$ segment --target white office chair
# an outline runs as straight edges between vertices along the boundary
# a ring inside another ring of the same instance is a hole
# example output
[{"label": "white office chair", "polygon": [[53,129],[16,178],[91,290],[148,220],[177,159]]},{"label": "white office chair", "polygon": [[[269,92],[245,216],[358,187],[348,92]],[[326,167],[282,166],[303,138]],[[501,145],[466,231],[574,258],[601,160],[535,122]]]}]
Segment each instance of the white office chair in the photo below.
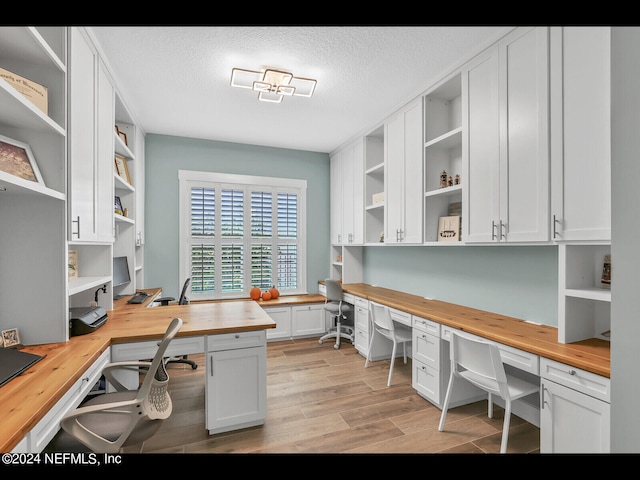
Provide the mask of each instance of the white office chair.
[{"label": "white office chair", "polygon": [[[163,338],[160,342],[152,362],[144,361],[125,361],[108,364],[103,370],[106,381],[115,387],[116,391],[97,395],[63,417],[60,423],[62,429],[47,447],[47,451],[111,453],[121,452],[123,447],[139,444],[142,449],[143,442],[155,434],[165,419],[170,417],[172,410],[172,403],[168,390],[169,377],[165,368],[164,355],[169,344],[181,328],[183,320],[175,317],[168,326]],[[138,389],[130,390],[112,375],[119,370],[131,370],[144,372],[144,379]]]},{"label": "white office chair", "polygon": [[319,339],[319,344],[322,344],[324,340],[335,337],[336,341],[333,349],[340,349],[341,338],[349,339],[354,345],[354,328],[350,325],[342,324],[348,319],[347,314],[353,311],[353,307],[344,301],[342,286],[337,280],[329,279],[325,279],[326,293],[326,299],[323,308],[330,313],[335,326],[331,327],[328,332]]},{"label": "white office chair", "polygon": [[389,308],[374,302],[370,302],[372,318],[373,328],[371,335],[369,347],[365,364],[366,369],[370,361],[371,352],[375,335],[381,335],[393,342],[387,386],[391,386],[393,372],[397,347],[398,344],[402,344],[403,350],[404,363],[407,364],[406,344],[412,342],[412,330],[404,325],[395,323],[392,319]]},{"label": "white office chair", "polygon": [[467,381],[488,393],[488,417],[493,418],[493,395],[497,395],[505,401],[505,408],[500,453],[506,453],[511,412],[512,401],[539,392],[539,384],[506,373],[497,344],[460,331],[451,331],[450,347],[451,372],[438,430],[442,432],[454,383],[454,379],[459,378]]}]

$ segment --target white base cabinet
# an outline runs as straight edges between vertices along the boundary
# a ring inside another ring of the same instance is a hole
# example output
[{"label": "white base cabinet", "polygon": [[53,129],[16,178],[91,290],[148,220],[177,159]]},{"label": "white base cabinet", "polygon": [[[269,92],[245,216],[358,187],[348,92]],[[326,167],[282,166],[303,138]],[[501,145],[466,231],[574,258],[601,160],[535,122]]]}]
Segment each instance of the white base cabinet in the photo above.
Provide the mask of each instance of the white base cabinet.
[{"label": "white base cabinet", "polygon": [[308,304],[304,305],[291,306],[292,337],[297,337],[319,335],[324,334],[326,330],[325,315],[323,304]]},{"label": "white base cabinet", "polygon": [[540,416],[540,453],[610,453],[610,379],[560,363],[541,358],[541,388],[542,394]]},{"label": "white base cabinet", "polygon": [[285,306],[263,307],[264,311],[276,322],[276,328],[268,330],[266,336],[267,340],[278,340],[317,335],[323,335],[326,331],[325,311],[322,303]]},{"label": "white base cabinet", "polygon": [[263,424],[266,416],[266,336],[264,330],[207,336],[206,372],[205,395],[206,427],[210,434],[214,434]]},{"label": "white base cabinet", "polygon": [[270,317],[270,318],[276,322],[276,327],[268,331],[266,335],[267,340],[272,340],[287,339],[291,337],[291,308],[287,306],[281,306],[279,307],[263,307],[263,309]]}]

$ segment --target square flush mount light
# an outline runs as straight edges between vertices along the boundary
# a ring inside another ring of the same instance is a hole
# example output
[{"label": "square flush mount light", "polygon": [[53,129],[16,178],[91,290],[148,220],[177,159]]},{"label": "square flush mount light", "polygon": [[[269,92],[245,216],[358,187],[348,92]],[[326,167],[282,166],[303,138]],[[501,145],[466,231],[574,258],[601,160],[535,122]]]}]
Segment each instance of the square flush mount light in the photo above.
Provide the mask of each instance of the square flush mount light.
[{"label": "square flush mount light", "polygon": [[249,89],[258,92],[258,100],[279,103],[280,103],[284,96],[296,96],[311,97],[315,89],[316,84],[316,80],[307,78],[295,77],[289,72],[272,69],[265,69],[261,71],[254,71],[236,68],[232,68],[231,86],[236,87]]}]

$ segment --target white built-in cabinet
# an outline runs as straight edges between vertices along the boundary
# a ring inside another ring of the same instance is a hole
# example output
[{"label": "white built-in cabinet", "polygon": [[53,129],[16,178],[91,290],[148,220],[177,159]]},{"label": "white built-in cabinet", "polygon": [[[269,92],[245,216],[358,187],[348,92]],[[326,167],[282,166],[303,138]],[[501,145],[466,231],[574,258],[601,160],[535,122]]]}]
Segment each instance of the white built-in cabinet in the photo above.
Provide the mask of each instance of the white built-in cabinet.
[{"label": "white built-in cabinet", "polygon": [[549,82],[548,27],[523,27],[515,30],[463,67],[462,71],[464,126],[466,130],[463,143],[465,187],[463,191],[463,237],[466,242],[537,242],[549,240],[549,188],[548,87]]},{"label": "white built-in cabinet", "polygon": [[[78,258],[78,277],[68,280],[69,307],[86,306],[95,301],[108,311],[112,308],[114,294],[130,294],[142,286],[142,221],[136,221],[137,214],[142,211],[143,196],[136,191],[136,184],[142,182],[144,173],[143,160],[138,157],[144,157],[144,135],[136,125],[116,87],[108,70],[108,66],[90,30],[82,27],[70,27],[68,32],[69,58],[69,196],[68,249],[77,251]],[[114,256],[127,256],[131,283],[113,291],[111,281]],[[115,173],[114,154],[122,155],[127,161],[131,183]],[[114,196],[118,196],[127,211],[127,216],[114,213]],[[126,144],[116,132],[116,126],[128,136]]]},{"label": "white built-in cabinet", "polygon": [[342,193],[343,189],[342,182],[342,152],[338,152],[330,156],[330,242],[334,245],[342,245],[342,234],[343,225],[342,218],[343,214],[342,207]]},{"label": "white built-in cabinet", "polygon": [[[73,307],[86,306],[97,297],[99,305],[107,309],[112,308],[112,301],[110,284],[112,271],[111,248],[114,237],[113,212],[113,172],[112,161],[114,152],[113,127],[115,90],[104,64],[85,30],[78,27],[70,27],[69,32],[69,148],[69,250],[76,250],[78,257],[78,276],[69,280],[69,305]],[[102,286],[106,289],[105,293],[96,293]]]},{"label": "white built-in cabinet", "polygon": [[[0,170],[0,330],[18,328],[21,342],[26,345],[65,341],[68,337],[67,257],[67,78],[68,72],[67,27],[51,26],[33,27],[8,26],[0,28],[0,67],[46,87],[48,95],[48,112],[42,111],[4,79],[0,77],[0,135],[22,144],[28,145],[42,177],[42,182],[27,180]],[[34,300],[34,287],[38,297]]]},{"label": "white built-in cabinet", "polygon": [[569,343],[594,338],[609,340],[602,334],[611,330],[611,291],[601,286],[604,257],[611,254],[611,156],[610,27],[552,27],[550,31],[551,155],[551,180],[552,238],[559,244],[558,265],[559,270],[558,329],[559,343]]},{"label": "white built-in cabinet", "polygon": [[423,193],[423,111],[422,98],[420,97],[385,122],[384,130],[385,164],[384,176],[385,224],[385,234],[384,241],[388,244],[418,244],[423,242],[423,202],[415,200],[421,198]]},{"label": "white built-in cabinet", "polygon": [[364,242],[364,146],[362,138],[360,138],[332,155],[330,161],[330,203],[331,217],[330,229],[331,233],[330,278],[337,279],[347,283],[362,282],[362,246]]},{"label": "white built-in cabinet", "polygon": [[325,333],[327,329],[327,322],[322,302],[312,304],[293,305],[275,306],[268,306],[262,307],[272,320],[276,321],[276,328],[268,329],[266,336],[268,341],[303,337],[321,335]]},{"label": "white built-in cabinet", "polygon": [[550,33],[551,150],[552,172],[552,205],[553,239],[559,241],[611,241],[611,146],[610,27],[552,27]]},{"label": "white built-in cabinet", "polygon": [[541,358],[540,364],[541,374],[540,453],[578,453],[582,454],[597,453],[610,453],[610,379],[548,359]]},{"label": "white built-in cabinet", "polygon": [[263,424],[266,416],[266,338],[264,330],[206,336],[206,371],[205,394],[206,402],[205,406],[206,426],[210,434],[214,434]]}]

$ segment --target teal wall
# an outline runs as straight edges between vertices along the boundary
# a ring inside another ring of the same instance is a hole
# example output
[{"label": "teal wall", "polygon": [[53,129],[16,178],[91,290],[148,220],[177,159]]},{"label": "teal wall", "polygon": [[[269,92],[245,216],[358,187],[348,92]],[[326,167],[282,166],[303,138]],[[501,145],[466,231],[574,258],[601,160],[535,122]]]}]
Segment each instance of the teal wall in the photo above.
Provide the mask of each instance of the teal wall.
[{"label": "teal wall", "polygon": [[[307,288],[310,293],[317,293],[317,281],[327,277],[329,269],[329,156],[325,154],[160,135],[148,134],[146,138],[145,164],[146,168],[145,199],[145,287],[163,287],[165,295],[177,297],[179,293],[178,228],[178,169],[303,179],[307,179]],[[558,279],[557,246],[431,246],[363,246],[364,277],[363,282],[536,322],[557,326]]]},{"label": "teal wall", "polygon": [[558,258],[556,246],[473,246],[467,245],[458,247],[385,246],[381,247],[365,247],[363,255],[364,271],[364,283],[380,286],[501,314],[557,327],[558,277]]},{"label": "teal wall", "polygon": [[329,156],[325,153],[309,152],[152,134],[147,134],[145,148],[145,235],[144,258],[144,285],[149,288],[162,287],[164,295],[178,297],[180,292],[179,265],[178,251],[179,247],[179,189],[178,170],[205,171],[307,180],[307,288],[310,293],[318,293],[317,280],[328,277],[329,263]]}]

